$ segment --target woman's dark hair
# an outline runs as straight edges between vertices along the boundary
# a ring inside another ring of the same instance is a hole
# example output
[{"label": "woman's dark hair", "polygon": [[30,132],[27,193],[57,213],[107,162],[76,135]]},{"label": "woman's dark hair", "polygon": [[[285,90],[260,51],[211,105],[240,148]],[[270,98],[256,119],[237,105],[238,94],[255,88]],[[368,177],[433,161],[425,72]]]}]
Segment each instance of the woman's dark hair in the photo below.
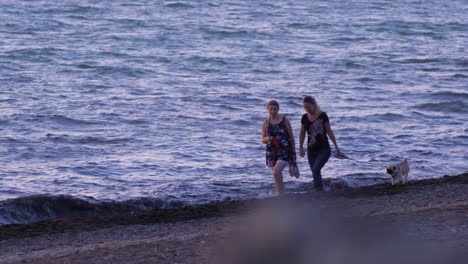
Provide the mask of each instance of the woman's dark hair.
[{"label": "woman's dark hair", "polygon": [[321,110],[320,105],[317,103],[315,98],[311,96],[305,96],[303,100],[304,105],[306,103],[310,104],[315,105],[315,113],[316,115],[320,115],[322,111]]},{"label": "woman's dark hair", "polygon": [[278,101],[274,100],[272,100],[268,102],[267,107],[268,108],[270,106],[275,106],[279,109],[280,108],[279,105]]},{"label": "woman's dark hair", "polygon": [[303,103],[316,104],[316,101],[314,97],[310,96],[305,96],[303,100]]}]

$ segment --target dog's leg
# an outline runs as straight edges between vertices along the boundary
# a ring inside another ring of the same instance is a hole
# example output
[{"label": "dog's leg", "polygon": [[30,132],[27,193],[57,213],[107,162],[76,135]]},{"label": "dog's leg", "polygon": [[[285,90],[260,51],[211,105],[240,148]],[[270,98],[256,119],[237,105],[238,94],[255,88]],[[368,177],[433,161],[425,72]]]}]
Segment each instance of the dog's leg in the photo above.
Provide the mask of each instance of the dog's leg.
[{"label": "dog's leg", "polygon": [[394,185],[394,181],[393,177],[391,177],[392,187]]}]

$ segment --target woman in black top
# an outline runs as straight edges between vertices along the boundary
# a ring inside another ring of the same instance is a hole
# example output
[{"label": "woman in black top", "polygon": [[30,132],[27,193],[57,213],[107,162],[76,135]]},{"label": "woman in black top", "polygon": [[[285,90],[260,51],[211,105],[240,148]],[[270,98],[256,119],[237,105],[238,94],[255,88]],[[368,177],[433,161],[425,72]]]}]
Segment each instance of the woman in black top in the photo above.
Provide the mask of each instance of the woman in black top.
[{"label": "woman in black top", "polygon": [[306,112],[302,117],[301,121],[300,142],[300,153],[301,157],[305,157],[305,151],[303,146],[306,133],[308,134],[307,156],[309,164],[313,174],[314,186],[317,190],[323,190],[321,170],[328,160],[331,154],[331,150],[327,135],[330,137],[335,147],[337,155],[341,155],[341,153],[330,125],[330,122],[327,114],[321,111],[319,106],[314,98],[310,96],[306,96],[303,101],[304,108]]}]

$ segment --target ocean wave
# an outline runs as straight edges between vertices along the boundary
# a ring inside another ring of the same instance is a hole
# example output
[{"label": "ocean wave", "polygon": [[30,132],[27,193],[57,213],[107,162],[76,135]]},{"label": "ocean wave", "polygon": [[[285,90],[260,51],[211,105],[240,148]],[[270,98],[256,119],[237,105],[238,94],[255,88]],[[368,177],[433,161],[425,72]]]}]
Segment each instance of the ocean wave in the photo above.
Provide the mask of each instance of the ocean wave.
[{"label": "ocean wave", "polygon": [[111,21],[115,23],[119,24],[124,27],[129,28],[135,27],[139,27],[143,28],[148,26],[144,19],[135,19],[123,18],[119,18],[117,19],[112,19]]},{"label": "ocean wave", "polygon": [[53,57],[64,51],[63,49],[48,47],[46,48],[24,48],[9,50],[4,52],[7,58],[11,60],[22,61],[30,61],[33,57],[35,63],[40,62],[53,62]]},{"label": "ocean wave", "polygon": [[296,63],[305,64],[309,64],[315,62],[311,59],[313,58],[303,57],[297,57],[293,58],[290,58],[289,60]]},{"label": "ocean wave", "polygon": [[453,77],[451,78],[468,78],[468,75],[462,74],[455,74],[451,76]]},{"label": "ocean wave", "polygon": [[411,139],[412,135],[408,134],[398,134],[392,137],[393,139],[406,140],[404,139],[408,140]]},{"label": "ocean wave", "polygon": [[56,114],[47,115],[43,114],[35,114],[31,115],[27,114],[14,114],[8,118],[14,121],[21,121],[29,123],[34,122],[40,122],[42,123],[47,122],[51,122],[62,125],[69,126],[73,126],[77,127],[95,125],[103,125],[103,122],[97,121],[92,121],[81,119],[68,117],[64,115]]},{"label": "ocean wave", "polygon": [[443,71],[439,68],[433,67],[428,67],[430,68],[426,68],[420,69],[424,72],[438,72]]},{"label": "ocean wave", "polygon": [[0,137],[0,143],[24,143],[24,141],[17,138],[10,137],[6,136],[8,137]]},{"label": "ocean wave", "polygon": [[87,121],[87,120],[71,118],[63,115],[49,115],[51,116],[47,116],[46,118],[52,121],[65,125],[79,126],[88,125],[102,125],[102,123],[101,122],[93,121]]},{"label": "ocean wave", "polygon": [[87,21],[92,20],[91,17],[87,17],[86,15],[72,14],[68,15],[67,14],[66,18],[75,19],[73,20],[82,21]]},{"label": "ocean wave", "polygon": [[34,10],[33,13],[38,14],[86,14],[97,13],[97,11],[102,11],[104,10],[96,6],[87,6],[75,5],[71,4],[69,5],[61,6],[59,7],[54,5],[50,5],[50,7],[46,5],[42,8]]},{"label": "ocean wave", "polygon": [[140,68],[127,66],[106,66],[94,65],[85,63],[81,63],[74,66],[78,68],[78,69],[85,70],[91,70],[96,71],[97,74],[104,75],[112,75],[117,74],[126,76],[131,77],[141,77],[145,75],[154,73],[154,71],[147,69]]},{"label": "ocean wave", "polygon": [[375,81],[375,79],[368,77],[361,77],[359,78],[355,78],[354,80],[358,82],[367,84],[368,83]]},{"label": "ocean wave", "polygon": [[357,62],[353,61],[346,61],[344,64],[344,65],[346,68],[355,69],[362,69],[367,67]]},{"label": "ocean wave", "polygon": [[457,65],[465,67],[468,66],[468,59],[464,59],[463,58],[455,60],[455,62]]},{"label": "ocean wave", "polygon": [[207,122],[214,122],[219,120],[218,118],[212,117],[197,117],[188,115],[180,114],[182,115],[177,115],[176,118],[180,119],[189,120],[193,120]]},{"label": "ocean wave", "polygon": [[233,124],[237,126],[243,127],[241,126],[247,126],[252,125],[252,122],[247,120],[235,120],[231,123]]},{"label": "ocean wave", "polygon": [[430,94],[430,96],[441,98],[449,98],[458,99],[462,98],[464,99],[468,99],[468,93],[462,92],[444,91],[440,91],[442,92],[435,92]]},{"label": "ocean wave", "polygon": [[335,44],[339,44],[351,42],[359,42],[368,41],[368,38],[366,37],[338,37],[336,38],[330,39],[331,42],[332,40]]},{"label": "ocean wave", "polygon": [[76,144],[91,145],[103,145],[120,144],[127,143],[132,141],[132,139],[128,138],[106,138],[94,136],[72,136],[65,134],[60,135],[56,135],[49,133],[46,136],[47,139],[53,141],[53,142],[68,143]]},{"label": "ocean wave", "polygon": [[310,24],[298,22],[295,22],[287,24],[287,27],[296,28],[303,28],[308,26]]},{"label": "ocean wave", "polygon": [[406,59],[393,61],[401,64],[420,64],[435,63],[439,62],[439,60],[435,58],[410,58]]},{"label": "ocean wave", "polygon": [[404,118],[406,118],[408,117],[402,114],[392,113],[383,113],[381,114],[375,114],[364,116],[366,118],[378,119],[382,119],[384,121],[400,120]]},{"label": "ocean wave", "polygon": [[392,32],[404,37],[409,36],[418,37],[416,36],[431,37],[437,39],[444,39],[444,35],[440,33],[446,31],[448,26],[445,24],[434,23],[418,21],[394,20],[387,21],[368,25],[368,31],[373,32]]},{"label": "ocean wave", "polygon": [[319,23],[308,23],[298,22],[294,22],[286,25],[288,28],[295,29],[325,29],[333,27],[334,25],[330,23],[323,23],[325,22]]},{"label": "ocean wave", "polygon": [[120,202],[108,200],[104,201],[99,201],[89,197],[80,198],[67,195],[32,195],[29,196],[0,201],[0,224],[13,224],[28,223],[52,219],[73,218],[96,216],[115,215],[123,213],[130,213],[136,211],[144,211],[165,208],[181,207],[183,204],[177,201],[166,201],[154,198],[136,198]]},{"label": "ocean wave", "polygon": [[325,188],[329,190],[336,190],[350,188],[358,188],[360,187],[376,185],[388,183],[390,182],[390,177],[385,177],[383,172],[381,175],[375,175],[375,177],[370,177],[370,175],[366,173],[355,173],[351,174],[347,174],[342,176],[338,178],[329,178],[324,181]]},{"label": "ocean wave", "polygon": [[221,29],[209,28],[205,28],[201,27],[200,30],[205,33],[209,35],[223,37],[229,37],[233,38],[242,37],[253,36],[258,33],[254,31],[251,32],[246,30],[230,29]]},{"label": "ocean wave", "polygon": [[457,113],[467,113],[468,111],[468,105],[463,101],[458,100],[456,101],[452,101],[436,103],[425,103],[414,106],[414,108],[422,110],[431,111],[443,111]]},{"label": "ocean wave", "polygon": [[165,3],[164,5],[165,7],[174,8],[194,8],[194,6],[186,3],[180,2],[168,2],[170,3]]},{"label": "ocean wave", "polygon": [[[11,122],[9,120],[1,119],[0,120],[0,125],[5,126],[9,124]],[[0,102],[5,102],[1,100],[0,100]]]},{"label": "ocean wave", "polygon": [[213,57],[197,56],[193,56],[188,58],[189,61],[193,61],[198,63],[205,64],[223,65],[227,65],[228,63],[225,59],[217,57]]}]

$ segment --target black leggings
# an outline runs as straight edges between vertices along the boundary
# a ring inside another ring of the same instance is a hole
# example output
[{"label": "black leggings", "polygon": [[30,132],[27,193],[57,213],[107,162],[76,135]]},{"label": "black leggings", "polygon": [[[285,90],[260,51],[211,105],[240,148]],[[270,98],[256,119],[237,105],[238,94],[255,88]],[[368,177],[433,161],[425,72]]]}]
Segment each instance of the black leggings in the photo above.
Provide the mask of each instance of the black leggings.
[{"label": "black leggings", "polygon": [[315,189],[318,190],[323,190],[321,171],[321,170],[326,163],[330,157],[331,153],[331,149],[329,148],[325,148],[313,151],[308,150],[308,160],[313,176],[313,180]]}]

